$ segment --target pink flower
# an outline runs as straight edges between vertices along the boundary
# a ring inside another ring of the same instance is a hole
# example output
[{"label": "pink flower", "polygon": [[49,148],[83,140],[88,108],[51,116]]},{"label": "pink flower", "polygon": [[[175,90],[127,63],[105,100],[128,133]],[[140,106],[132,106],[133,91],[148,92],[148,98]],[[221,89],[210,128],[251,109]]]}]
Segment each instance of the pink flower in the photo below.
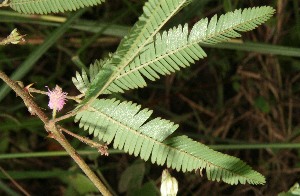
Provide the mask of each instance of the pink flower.
[{"label": "pink flower", "polygon": [[66,97],[67,93],[62,91],[62,87],[61,89],[57,84],[56,87],[51,91],[48,87],[48,91],[47,95],[49,96],[49,103],[48,105],[50,109],[60,111],[63,107],[65,104],[67,99]]}]

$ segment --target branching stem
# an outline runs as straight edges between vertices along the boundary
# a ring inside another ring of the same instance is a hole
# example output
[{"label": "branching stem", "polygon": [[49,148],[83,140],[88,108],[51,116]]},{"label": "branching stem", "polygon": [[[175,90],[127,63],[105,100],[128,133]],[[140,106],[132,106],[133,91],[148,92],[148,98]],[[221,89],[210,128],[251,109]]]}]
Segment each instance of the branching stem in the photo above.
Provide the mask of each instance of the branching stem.
[{"label": "branching stem", "polygon": [[0,78],[11,88],[15,91],[17,95],[21,97],[29,111],[32,115],[36,115],[42,120],[45,125],[45,129],[49,132],[49,136],[59,142],[66,151],[73,159],[83,171],[89,178],[102,194],[106,196],[110,196],[111,194],[105,186],[99,179],[95,174],[78,154],[75,150],[66,139],[59,129],[57,128],[61,126],[55,125],[56,121],[50,120],[47,116],[40,108],[35,102],[27,91],[23,88],[16,82],[10,79],[4,72],[0,71]]}]

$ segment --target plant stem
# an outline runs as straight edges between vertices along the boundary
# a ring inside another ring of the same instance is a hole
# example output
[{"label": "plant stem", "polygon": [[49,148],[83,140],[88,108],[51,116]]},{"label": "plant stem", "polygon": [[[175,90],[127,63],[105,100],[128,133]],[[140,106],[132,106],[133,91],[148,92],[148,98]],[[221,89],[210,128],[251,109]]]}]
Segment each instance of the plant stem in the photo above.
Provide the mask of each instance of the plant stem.
[{"label": "plant stem", "polygon": [[42,120],[45,125],[46,130],[49,132],[49,136],[58,141],[62,146],[78,165],[89,178],[102,194],[106,196],[110,196],[111,194],[105,186],[99,179],[95,174],[83,160],[78,154],[75,150],[66,139],[62,133],[57,128],[57,126],[53,120],[49,120],[47,116],[39,107],[34,101],[27,91],[26,91],[14,81],[9,78],[4,72],[0,71],[0,78],[10,87],[15,91],[17,95],[21,97],[29,111],[32,115],[36,115]]},{"label": "plant stem", "polygon": [[49,122],[49,118],[47,116],[39,107],[34,101],[31,97],[28,92],[24,91],[25,90],[14,81],[9,78],[4,72],[0,71],[0,77],[8,86],[14,90],[17,95],[21,97],[29,111],[32,115],[37,115],[43,122],[45,124]]},{"label": "plant stem", "polygon": [[61,145],[68,153],[78,165],[82,170],[90,179],[102,194],[106,196],[110,196],[111,194],[105,186],[99,179],[95,174],[83,160],[78,154],[75,150],[66,139],[59,129],[58,130],[56,125],[54,121],[50,120],[48,124],[45,125],[45,128],[53,133],[52,137],[60,143]]}]

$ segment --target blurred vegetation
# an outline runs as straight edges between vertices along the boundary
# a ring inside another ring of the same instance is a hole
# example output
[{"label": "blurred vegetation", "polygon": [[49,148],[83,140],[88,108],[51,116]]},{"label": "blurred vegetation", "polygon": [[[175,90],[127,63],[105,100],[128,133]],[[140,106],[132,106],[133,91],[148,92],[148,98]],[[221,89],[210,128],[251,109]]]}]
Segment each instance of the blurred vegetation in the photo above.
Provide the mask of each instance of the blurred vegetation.
[{"label": "blurred vegetation", "polygon": [[[243,34],[242,39],[214,46],[204,47],[208,57],[181,71],[149,84],[147,88],[127,92],[117,97],[121,99],[132,100],[154,110],[156,114],[180,124],[179,131],[215,149],[240,158],[267,177],[267,183],[263,186],[242,185],[232,186],[223,183],[211,182],[197,174],[192,173],[184,174],[171,171],[179,183],[179,195],[276,195],[283,191],[288,191],[290,187],[300,180],[300,161],[299,157],[300,125],[300,2],[296,0],[286,1],[251,1],[206,0],[195,1],[180,12],[164,28],[187,22],[191,25],[202,18],[224,13],[236,9],[264,5],[273,6],[277,11],[276,16],[254,31]],[[21,34],[26,34],[26,41],[19,45],[8,45],[0,48],[0,69],[12,76],[13,79],[22,81],[26,84],[34,83],[34,88],[46,90],[45,86],[53,87],[58,83],[71,96],[79,93],[71,82],[71,77],[78,71],[90,64],[96,59],[105,57],[116,49],[121,39],[142,12],[142,6],[145,1],[129,0],[109,0],[103,5],[83,10],[83,15],[72,23],[62,23],[68,18],[74,17],[75,12],[46,16],[21,15],[7,8],[0,9],[1,39],[5,38],[16,27]],[[20,191],[8,176],[32,195],[84,195],[95,192],[95,189],[59,145],[48,138],[41,122],[29,113],[23,103],[1,82],[0,94],[0,195],[19,195]],[[154,195],[159,193],[160,176],[164,168],[146,163],[119,151],[111,150],[110,156],[105,157],[75,139],[69,138],[73,145],[102,179],[116,195]],[[70,118],[63,122],[75,132],[83,135],[88,133],[80,131]],[[35,98],[42,108],[47,109],[47,97],[38,94]],[[63,112],[72,109],[73,104],[70,100]]]}]

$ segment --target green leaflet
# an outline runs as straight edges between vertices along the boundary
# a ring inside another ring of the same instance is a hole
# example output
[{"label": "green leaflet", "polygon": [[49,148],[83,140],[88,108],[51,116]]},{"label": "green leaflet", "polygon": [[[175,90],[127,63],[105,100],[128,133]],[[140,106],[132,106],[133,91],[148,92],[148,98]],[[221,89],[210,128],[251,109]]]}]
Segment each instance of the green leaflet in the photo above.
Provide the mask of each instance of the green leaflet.
[{"label": "green leaflet", "polygon": [[[191,1],[189,0],[150,0],[146,2],[143,8],[143,14],[139,18],[138,22],[134,25],[129,34],[129,35],[124,37],[119,46],[116,52],[112,55],[111,59],[102,66],[107,69],[114,67],[115,72],[111,78],[103,88],[100,88],[98,84],[98,80],[93,80],[91,84],[86,93],[85,99],[83,100],[82,105],[93,100],[101,94],[103,94],[107,88],[115,79],[119,74],[143,49],[148,43],[152,41],[155,35],[169,19],[188,3]],[[97,75],[96,79],[100,77]]]},{"label": "green leaflet", "polygon": [[80,8],[97,5],[102,3],[106,0],[10,0],[9,6],[18,12],[28,14],[42,14],[55,13],[68,11],[72,11],[76,10]]},{"label": "green leaflet", "polygon": [[[146,45],[139,52],[125,68],[118,71],[117,76],[113,76],[114,80],[102,93],[104,94],[112,92],[122,92],[126,90],[145,87],[146,85],[145,77],[153,81],[161,77],[159,76],[172,73],[190,65],[191,64],[200,59],[206,57],[206,54],[198,44],[201,43],[210,44],[214,44],[227,41],[233,38],[242,36],[236,31],[250,31],[270,18],[275,11],[272,7],[265,6],[241,10],[241,9],[221,15],[218,19],[216,14],[209,22],[206,17],[195,24],[189,34],[187,25],[175,27],[166,31],[159,33]],[[134,40],[133,38],[126,38],[121,44],[128,45],[128,51],[133,47],[128,40]],[[91,80],[93,85],[81,83],[89,92],[93,92],[89,88],[96,85],[96,81]],[[93,66],[101,67],[103,64],[96,62]],[[78,74],[77,79],[81,78]],[[134,50],[138,50],[137,46]],[[119,56],[120,60],[123,56]],[[92,95],[96,95],[95,91]]]},{"label": "green leaflet", "polygon": [[135,156],[139,156],[146,161],[150,159],[152,163],[160,165],[166,164],[169,167],[183,172],[206,169],[207,178],[211,180],[222,181],[231,184],[244,183],[257,184],[261,184],[265,183],[264,177],[259,173],[254,171],[246,164],[237,158],[217,152],[200,143],[194,141],[186,136],[181,136],[165,139],[176,130],[178,126],[171,122],[160,118],[156,118],[149,121],[152,111],[147,109],[141,110],[141,106],[130,102],[121,102],[114,99],[96,99],[89,107],[88,109],[77,114],[74,121],[80,121],[79,126],[89,131],[89,133],[108,143],[113,142],[113,147],[124,151]]}]

